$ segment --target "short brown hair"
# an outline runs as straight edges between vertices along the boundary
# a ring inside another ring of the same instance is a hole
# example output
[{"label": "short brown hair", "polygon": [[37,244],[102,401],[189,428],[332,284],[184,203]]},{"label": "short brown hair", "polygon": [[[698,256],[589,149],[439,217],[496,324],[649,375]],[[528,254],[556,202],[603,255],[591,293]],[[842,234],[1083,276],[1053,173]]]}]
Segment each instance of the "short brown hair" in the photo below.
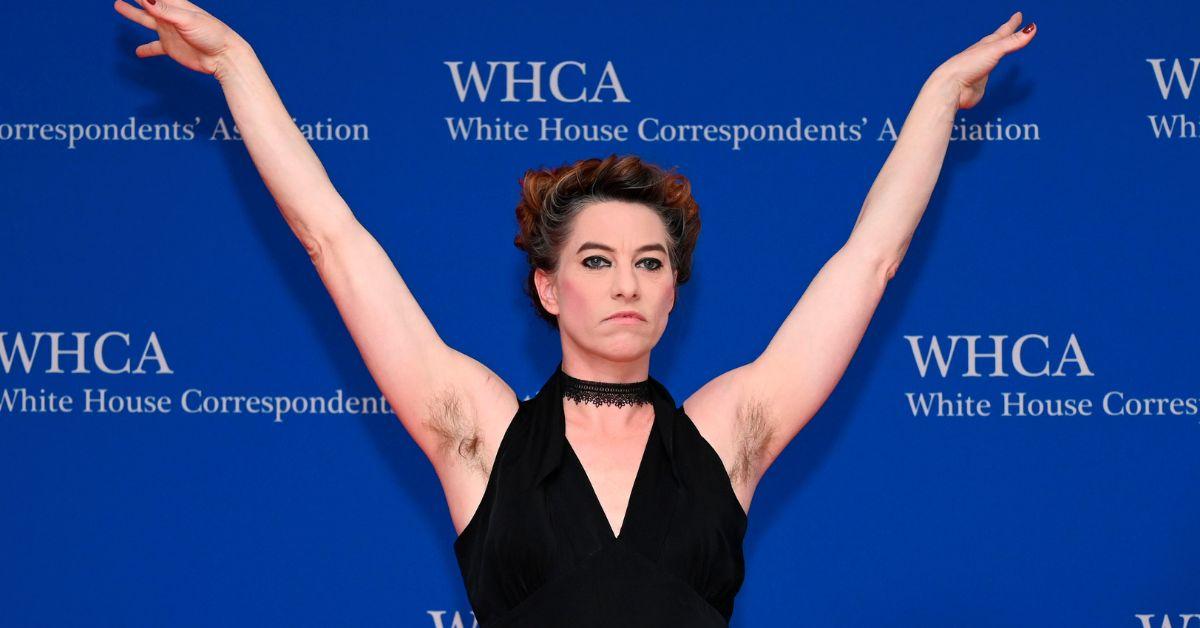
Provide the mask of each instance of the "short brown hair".
[{"label": "short brown hair", "polygon": [[526,253],[529,269],[524,288],[539,316],[557,330],[557,318],[542,306],[534,280],[534,272],[539,268],[551,273],[557,270],[561,249],[570,235],[574,218],[581,210],[592,203],[613,200],[641,203],[656,212],[662,219],[668,235],[667,245],[671,266],[677,272],[676,289],[690,279],[693,253],[701,227],[698,205],[692,196],[690,182],[685,176],[643,161],[637,156],[618,156],[613,154],[605,158],[590,158],[557,167],[527,170],[520,182],[522,194],[515,211],[519,230],[513,244]]}]

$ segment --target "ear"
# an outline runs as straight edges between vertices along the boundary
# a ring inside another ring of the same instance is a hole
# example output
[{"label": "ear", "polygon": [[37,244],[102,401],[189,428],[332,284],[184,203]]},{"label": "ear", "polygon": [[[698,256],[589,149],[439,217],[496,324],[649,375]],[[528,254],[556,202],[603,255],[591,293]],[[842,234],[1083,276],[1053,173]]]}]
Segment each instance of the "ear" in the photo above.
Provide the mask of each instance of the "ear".
[{"label": "ear", "polygon": [[551,314],[558,316],[559,312],[556,290],[552,276],[540,268],[535,270],[534,275],[534,280],[542,306]]}]

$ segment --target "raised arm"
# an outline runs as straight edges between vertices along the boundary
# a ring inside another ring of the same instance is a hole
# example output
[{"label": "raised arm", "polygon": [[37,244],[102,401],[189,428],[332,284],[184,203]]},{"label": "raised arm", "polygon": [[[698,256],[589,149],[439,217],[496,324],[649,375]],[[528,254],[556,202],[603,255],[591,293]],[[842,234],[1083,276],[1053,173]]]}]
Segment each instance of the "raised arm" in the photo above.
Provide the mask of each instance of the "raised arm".
[{"label": "raised arm", "polygon": [[126,17],[158,32],[160,40],[138,47],[138,57],[166,55],[193,70],[214,75],[220,83],[247,150],[285,220],[305,248],[338,309],[371,374],[410,435],[433,462],[444,484],[455,521],[463,517],[459,504],[470,504],[472,493],[480,494],[500,436],[519,404],[513,391],[485,366],[445,345],[422,311],[384,250],[358,221],[330,181],[317,156],[290,117],[251,46],[234,31],[199,7],[185,0],[139,0],[144,12],[118,0],[114,8]]},{"label": "raised arm", "polygon": [[1022,14],[1018,12],[992,33],[938,67],[924,84],[904,123],[894,147],[868,193],[847,242],[821,268],[761,355],[754,361],[710,381],[685,402],[686,409],[725,460],[744,507],[765,470],[824,403],[844,373],[863,336],[888,283],[895,274],[928,203],[942,165],[957,109],[973,107],[982,97],[987,76],[1004,55],[1025,46],[1033,37],[1033,25],[1018,32]]}]

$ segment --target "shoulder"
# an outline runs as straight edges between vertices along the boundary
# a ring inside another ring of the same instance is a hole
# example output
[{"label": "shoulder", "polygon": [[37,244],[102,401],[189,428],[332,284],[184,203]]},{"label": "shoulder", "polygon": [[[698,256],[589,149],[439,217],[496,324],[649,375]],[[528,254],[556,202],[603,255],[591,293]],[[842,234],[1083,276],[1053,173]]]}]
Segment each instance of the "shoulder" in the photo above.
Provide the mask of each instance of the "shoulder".
[{"label": "shoulder", "polygon": [[743,509],[748,511],[755,488],[774,456],[770,446],[773,441],[773,431],[764,401],[747,392],[744,382],[747,367],[740,367],[725,373],[710,381],[686,399],[682,408],[699,434],[718,455]]},{"label": "shoulder", "polygon": [[486,476],[486,468],[498,442],[497,435],[503,433],[519,406],[519,401],[511,388],[488,367],[465,355],[451,350],[451,358],[439,363],[439,375],[426,392],[422,423],[424,428],[433,435],[432,451],[427,452],[435,466],[462,466],[468,463]]},{"label": "shoulder", "polygon": [[457,360],[447,361],[436,385],[428,391],[422,424],[431,436],[425,449],[440,480],[457,529],[461,530],[479,503],[491,474],[501,442],[518,412],[521,403],[511,388],[492,371],[478,362],[464,356]]}]

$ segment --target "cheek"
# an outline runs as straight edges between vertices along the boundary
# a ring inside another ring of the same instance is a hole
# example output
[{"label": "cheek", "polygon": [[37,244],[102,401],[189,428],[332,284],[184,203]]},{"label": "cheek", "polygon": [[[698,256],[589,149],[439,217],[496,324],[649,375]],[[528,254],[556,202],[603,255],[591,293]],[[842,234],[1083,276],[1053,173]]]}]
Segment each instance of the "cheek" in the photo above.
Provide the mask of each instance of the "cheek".
[{"label": "cheek", "polygon": [[673,285],[667,284],[662,289],[658,302],[660,305],[660,311],[664,316],[670,313],[673,305],[673,301],[675,297],[675,290]]},{"label": "cheek", "polygon": [[589,301],[585,283],[572,281],[569,279],[565,279],[558,285],[558,304],[561,312],[570,312],[577,313],[586,311]]}]

